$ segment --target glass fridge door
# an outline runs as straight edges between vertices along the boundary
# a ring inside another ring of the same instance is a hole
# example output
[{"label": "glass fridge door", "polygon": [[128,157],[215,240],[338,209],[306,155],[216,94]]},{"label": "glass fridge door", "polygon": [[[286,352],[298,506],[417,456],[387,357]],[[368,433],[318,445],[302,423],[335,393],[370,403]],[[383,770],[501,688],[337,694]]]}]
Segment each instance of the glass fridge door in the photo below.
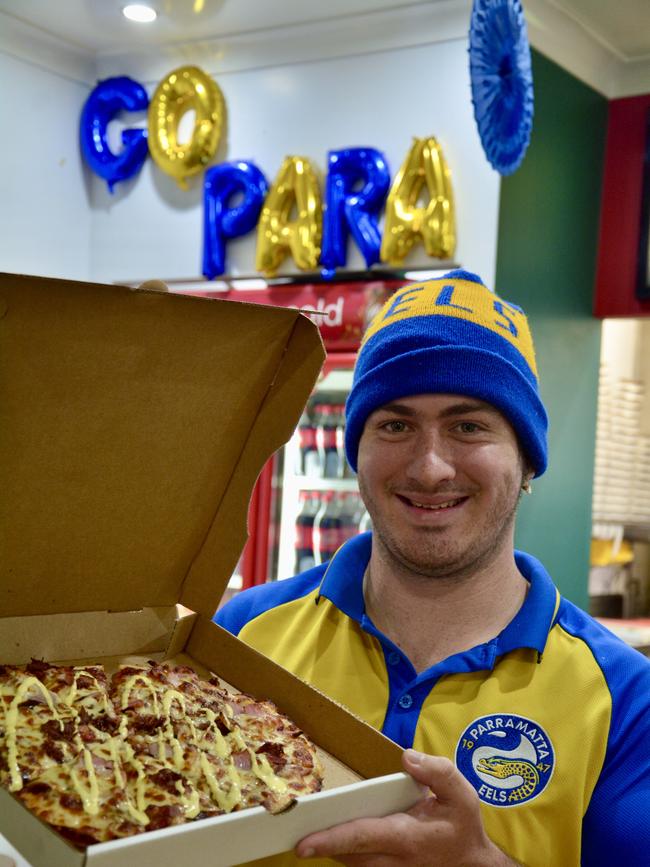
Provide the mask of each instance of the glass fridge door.
[{"label": "glass fridge door", "polygon": [[271,487],[268,580],[283,579],[330,559],[343,542],[352,536],[369,528],[369,518],[360,498],[356,478],[345,458],[344,439],[344,404],[352,384],[352,367],[343,365],[339,366],[330,358],[326,370],[311,396],[294,434],[289,443],[277,454]]}]

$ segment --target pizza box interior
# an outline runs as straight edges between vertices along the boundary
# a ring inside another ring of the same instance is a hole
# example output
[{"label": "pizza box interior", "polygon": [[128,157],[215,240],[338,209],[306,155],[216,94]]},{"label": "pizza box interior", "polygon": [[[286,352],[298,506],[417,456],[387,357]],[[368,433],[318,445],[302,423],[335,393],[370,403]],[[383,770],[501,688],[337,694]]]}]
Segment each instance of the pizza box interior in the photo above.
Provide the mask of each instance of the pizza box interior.
[{"label": "pizza box interior", "polygon": [[400,749],[366,724],[211,622],[245,541],[247,507],[254,482],[266,459],[290,437],[322,364],[323,350],[316,326],[295,310],[35,277],[0,275],[0,470],[2,546],[0,566],[0,664],[25,664],[33,657],[54,662],[104,662],[110,670],[122,661],[170,660],[190,664],[201,675],[213,672],[234,689],[273,701],[317,743],[326,769],[324,791],[301,798],[286,812],[274,816],[259,807],[91,846],[81,853],[33,815],[9,792],[0,788],[0,831],[34,867],[179,865],[238,864],[288,850],[305,834],[360,815],[380,815],[406,808],[418,798],[415,783],[400,772]]}]

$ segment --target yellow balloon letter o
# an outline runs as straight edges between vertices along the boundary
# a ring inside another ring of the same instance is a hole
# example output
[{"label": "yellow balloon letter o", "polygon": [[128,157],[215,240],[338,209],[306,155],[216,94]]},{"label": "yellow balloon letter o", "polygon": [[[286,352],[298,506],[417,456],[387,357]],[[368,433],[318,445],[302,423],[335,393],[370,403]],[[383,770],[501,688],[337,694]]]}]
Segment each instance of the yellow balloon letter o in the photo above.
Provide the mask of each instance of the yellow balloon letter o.
[{"label": "yellow balloon letter o", "polygon": [[[225,103],[221,90],[213,79],[196,66],[183,66],[171,72],[158,86],[151,100],[148,112],[148,143],[151,156],[162,171],[176,179],[182,188],[187,189],[186,178],[204,170],[215,155],[221,134],[225,110]],[[181,119],[186,111],[195,110],[195,122],[190,141],[186,144],[178,144],[178,129]]]}]

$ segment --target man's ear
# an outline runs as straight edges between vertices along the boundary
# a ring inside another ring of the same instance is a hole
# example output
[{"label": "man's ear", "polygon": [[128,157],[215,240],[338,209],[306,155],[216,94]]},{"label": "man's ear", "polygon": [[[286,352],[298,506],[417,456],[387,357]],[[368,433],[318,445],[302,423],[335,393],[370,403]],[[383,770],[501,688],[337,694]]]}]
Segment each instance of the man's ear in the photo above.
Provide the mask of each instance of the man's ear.
[{"label": "man's ear", "polygon": [[522,476],[521,481],[521,491],[528,494],[532,493],[532,488],[531,483],[535,475],[535,471],[526,456],[522,454],[521,467]]},{"label": "man's ear", "polygon": [[521,458],[522,483],[528,481],[528,482],[532,481],[535,475],[535,469],[531,464],[527,456],[522,453]]},{"label": "man's ear", "polygon": [[527,494],[532,494],[532,487],[531,483],[535,474],[534,470],[527,461],[523,461],[522,477],[521,490]]}]

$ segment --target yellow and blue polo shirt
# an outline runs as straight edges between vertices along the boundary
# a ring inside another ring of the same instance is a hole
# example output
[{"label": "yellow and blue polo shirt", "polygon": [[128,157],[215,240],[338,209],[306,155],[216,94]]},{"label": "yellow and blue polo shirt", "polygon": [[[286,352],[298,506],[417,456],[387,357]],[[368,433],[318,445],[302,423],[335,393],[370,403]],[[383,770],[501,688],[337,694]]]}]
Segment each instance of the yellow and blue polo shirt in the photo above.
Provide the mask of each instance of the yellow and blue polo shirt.
[{"label": "yellow and blue polo shirt", "polygon": [[362,584],[371,549],[371,533],[348,540],[331,561],[293,578],[256,587],[237,595],[215,617],[216,622],[352,711],[404,747],[451,758],[478,793],[487,834],[506,854],[525,867],[609,867],[650,865],[650,661],[626,645],[559,594],[542,565],[531,556],[516,551],[517,566],[531,586],[523,606],[504,630],[489,642],[454,655],[418,674],[402,651],[376,628],[365,612]]}]

